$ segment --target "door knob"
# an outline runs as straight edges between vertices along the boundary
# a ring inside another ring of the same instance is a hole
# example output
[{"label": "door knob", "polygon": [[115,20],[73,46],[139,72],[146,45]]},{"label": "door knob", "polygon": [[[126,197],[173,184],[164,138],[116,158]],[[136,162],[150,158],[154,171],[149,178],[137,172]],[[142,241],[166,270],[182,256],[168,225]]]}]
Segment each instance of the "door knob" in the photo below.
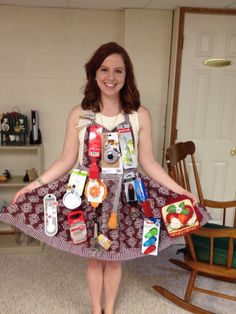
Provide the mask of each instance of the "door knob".
[{"label": "door knob", "polygon": [[236,156],[236,146],[233,146],[231,149],[231,156]]}]

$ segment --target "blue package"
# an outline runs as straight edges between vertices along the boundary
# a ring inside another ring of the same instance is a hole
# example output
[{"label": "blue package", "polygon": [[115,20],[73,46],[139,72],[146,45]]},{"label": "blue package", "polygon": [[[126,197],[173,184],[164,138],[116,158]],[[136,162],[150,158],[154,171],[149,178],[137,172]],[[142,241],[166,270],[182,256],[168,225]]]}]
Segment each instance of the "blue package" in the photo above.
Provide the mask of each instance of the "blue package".
[{"label": "blue package", "polygon": [[134,183],[137,196],[138,200],[140,203],[144,202],[147,198],[147,194],[143,181],[142,182],[141,178],[136,178]]}]

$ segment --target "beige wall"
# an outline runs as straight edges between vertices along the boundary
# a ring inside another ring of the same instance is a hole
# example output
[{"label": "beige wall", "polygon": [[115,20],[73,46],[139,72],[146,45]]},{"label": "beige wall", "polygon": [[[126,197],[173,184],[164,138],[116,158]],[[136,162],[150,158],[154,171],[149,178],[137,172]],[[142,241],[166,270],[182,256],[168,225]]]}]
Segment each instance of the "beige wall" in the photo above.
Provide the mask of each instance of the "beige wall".
[{"label": "beige wall", "polygon": [[[17,106],[24,113],[29,115],[31,107],[39,109],[40,121],[40,126],[43,136],[43,142],[45,146],[45,166],[48,167],[53,160],[60,154],[64,138],[66,118],[71,108],[80,102],[82,95],[81,89],[85,83],[84,65],[95,49],[104,42],[115,41],[125,46],[133,61],[142,101],[151,111],[154,122],[154,147],[157,158],[161,162],[164,133],[164,125],[167,97],[168,73],[171,35],[172,11],[150,10],[135,10],[117,11],[39,8],[28,7],[0,6],[0,111],[6,112]],[[2,158],[0,171],[12,167],[6,162],[2,162]]]},{"label": "beige wall", "polygon": [[127,10],[125,13],[125,22],[124,45],[129,52],[134,64],[138,86],[141,96],[142,104],[148,107],[152,115],[153,123],[153,142],[155,155],[159,162],[162,161],[164,133],[164,128],[167,98],[169,67],[170,50],[172,21],[172,12],[164,10]]}]

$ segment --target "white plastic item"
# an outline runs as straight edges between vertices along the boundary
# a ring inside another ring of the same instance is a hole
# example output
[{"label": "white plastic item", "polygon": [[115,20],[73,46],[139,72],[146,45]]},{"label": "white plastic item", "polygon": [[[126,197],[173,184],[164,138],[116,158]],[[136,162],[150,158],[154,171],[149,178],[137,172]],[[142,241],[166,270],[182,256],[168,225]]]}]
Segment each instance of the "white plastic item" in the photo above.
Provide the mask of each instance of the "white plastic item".
[{"label": "white plastic item", "polygon": [[57,207],[58,203],[54,194],[47,194],[44,198],[43,200],[44,204],[44,223],[45,231],[46,235],[51,236],[55,236],[58,231],[57,211]]},{"label": "white plastic item", "polygon": [[81,199],[78,193],[76,192],[66,192],[63,197],[63,204],[64,204],[66,208],[73,210],[77,208],[81,205]]}]

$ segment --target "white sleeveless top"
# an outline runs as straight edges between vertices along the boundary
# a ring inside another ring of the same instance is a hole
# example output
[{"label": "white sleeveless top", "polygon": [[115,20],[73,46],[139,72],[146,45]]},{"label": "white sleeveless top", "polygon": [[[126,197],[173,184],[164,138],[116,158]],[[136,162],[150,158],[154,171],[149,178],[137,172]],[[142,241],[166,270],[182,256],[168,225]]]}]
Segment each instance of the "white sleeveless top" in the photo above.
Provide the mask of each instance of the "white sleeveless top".
[{"label": "white sleeveless top", "polygon": [[[119,113],[118,115],[110,117],[102,115],[101,113],[96,113],[95,117],[95,121],[109,130],[111,130],[119,124],[123,122],[125,119],[125,117],[123,113]],[[86,130],[86,126],[80,129],[80,127],[86,124],[90,123],[90,121],[81,122],[84,119],[80,119],[78,124],[79,132],[79,144],[80,142],[79,148],[79,152],[78,161],[81,166],[83,163],[84,139]],[[130,123],[131,123],[135,140],[135,148],[138,155],[137,145],[138,145],[139,124],[138,117],[138,112],[134,112],[131,114],[129,114]]]}]

